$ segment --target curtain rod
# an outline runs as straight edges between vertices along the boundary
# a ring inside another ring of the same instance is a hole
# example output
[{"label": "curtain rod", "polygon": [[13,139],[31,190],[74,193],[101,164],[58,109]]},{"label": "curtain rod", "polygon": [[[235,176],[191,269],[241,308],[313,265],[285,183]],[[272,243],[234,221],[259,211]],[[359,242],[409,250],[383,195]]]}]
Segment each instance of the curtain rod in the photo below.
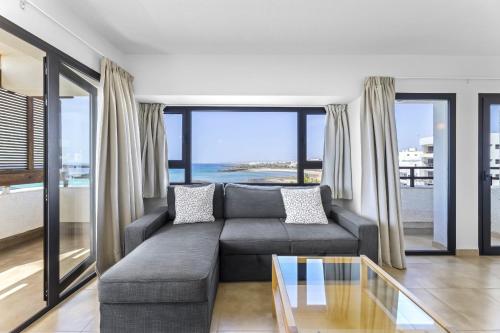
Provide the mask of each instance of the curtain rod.
[{"label": "curtain rod", "polygon": [[20,0],[19,4],[21,9],[25,10],[27,4],[37,10],[42,14],[62,28],[71,35],[80,41],[92,50],[99,54],[99,55],[104,56],[104,53],[99,50],[81,37],[75,33],[48,13],[30,0]]}]

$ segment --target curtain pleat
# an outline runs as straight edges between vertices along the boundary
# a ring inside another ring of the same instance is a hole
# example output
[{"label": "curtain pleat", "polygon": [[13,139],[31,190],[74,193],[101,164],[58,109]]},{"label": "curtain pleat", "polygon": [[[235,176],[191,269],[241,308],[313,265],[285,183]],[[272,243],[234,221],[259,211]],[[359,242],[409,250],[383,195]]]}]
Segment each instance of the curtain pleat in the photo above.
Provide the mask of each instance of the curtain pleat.
[{"label": "curtain pleat", "polygon": [[325,107],[326,111],[324,142],[323,167],[321,185],[329,185],[332,191],[332,199],[352,199],[352,182],[351,167],[350,138],[348,124],[347,105],[342,104],[340,105],[329,105]]},{"label": "curtain pleat", "polygon": [[108,59],[102,59],[101,64],[101,81],[99,95],[99,123],[97,165],[97,227],[96,252],[97,270],[101,274],[123,257],[123,242],[124,228],[131,222],[143,215],[142,182],[138,114],[132,85],[133,79],[131,75]]},{"label": "curtain pleat", "polygon": [[385,77],[371,77],[366,79],[364,89],[361,113],[362,161],[362,211],[363,215],[378,222],[379,228],[379,243],[380,249],[379,254],[381,262],[396,268],[402,269],[406,266],[403,228],[401,218],[401,199],[400,190],[398,153],[395,118],[395,86],[393,78]]},{"label": "curtain pleat", "polygon": [[163,112],[165,105],[159,104],[141,103],[139,106],[139,120],[141,151],[142,168],[143,198],[162,198],[166,196],[168,183],[167,160],[166,162],[167,148]]}]

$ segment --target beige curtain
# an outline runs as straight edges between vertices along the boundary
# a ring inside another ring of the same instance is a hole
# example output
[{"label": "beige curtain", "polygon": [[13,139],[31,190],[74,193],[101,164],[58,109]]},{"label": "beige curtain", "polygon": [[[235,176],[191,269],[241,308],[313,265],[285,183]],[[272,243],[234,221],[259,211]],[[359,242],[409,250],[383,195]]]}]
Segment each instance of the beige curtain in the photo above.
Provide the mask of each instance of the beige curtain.
[{"label": "beige curtain", "polygon": [[166,160],[167,148],[163,112],[165,105],[159,104],[141,103],[139,106],[139,122],[141,149],[142,171],[143,193],[143,198],[162,198],[166,196],[168,181],[167,164]]},{"label": "beige curtain", "polygon": [[402,269],[406,266],[403,228],[401,220],[401,202],[398,164],[398,153],[395,118],[395,86],[393,78],[385,77],[371,77],[366,79],[364,89],[361,111],[362,167],[362,211],[363,215],[378,222],[379,228],[380,259],[385,264]]},{"label": "beige curtain", "polygon": [[143,215],[142,183],[138,115],[133,90],[133,76],[106,58],[101,61],[101,78],[99,103],[99,123],[97,167],[97,271],[102,273],[120,259],[123,254],[123,238],[125,226]]},{"label": "beige curtain", "polygon": [[327,185],[331,186],[333,199],[352,199],[352,184],[351,167],[350,140],[347,113],[347,105],[343,104],[341,105],[329,105],[325,107],[326,113],[324,140],[323,169],[322,174],[321,184]]}]

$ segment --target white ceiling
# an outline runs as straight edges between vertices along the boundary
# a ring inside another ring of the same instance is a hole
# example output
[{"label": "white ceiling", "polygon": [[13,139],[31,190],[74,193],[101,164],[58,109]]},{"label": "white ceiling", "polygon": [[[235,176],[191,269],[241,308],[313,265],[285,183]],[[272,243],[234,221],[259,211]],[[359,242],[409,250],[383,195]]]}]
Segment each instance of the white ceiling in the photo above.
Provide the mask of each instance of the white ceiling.
[{"label": "white ceiling", "polygon": [[340,54],[431,54],[464,55],[500,55],[500,0],[261,0],[86,0],[54,0],[80,18],[124,53],[129,54],[198,53],[225,53],[306,54],[317,53]]}]

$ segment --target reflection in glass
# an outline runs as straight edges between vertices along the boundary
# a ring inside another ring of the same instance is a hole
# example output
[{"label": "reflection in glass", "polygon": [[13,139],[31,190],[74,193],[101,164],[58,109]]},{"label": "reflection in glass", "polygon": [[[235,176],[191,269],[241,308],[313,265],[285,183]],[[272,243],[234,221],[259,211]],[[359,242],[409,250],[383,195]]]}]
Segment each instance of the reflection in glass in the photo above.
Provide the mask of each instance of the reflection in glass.
[{"label": "reflection in glass", "polygon": [[91,136],[90,117],[91,103],[90,94],[60,74],[60,84],[61,130],[61,139],[60,143],[61,157],[59,193],[60,199],[60,251],[59,255],[60,267],[60,279],[79,264],[90,256],[90,242],[91,238],[90,231],[90,189],[91,161],[90,144]]},{"label": "reflection in glass", "polygon": [[398,285],[391,282],[380,273],[382,269],[358,257],[336,257],[314,258],[287,256],[278,256],[277,261],[282,281],[277,281],[280,289],[287,292],[282,294],[288,300],[294,320],[299,332],[332,332],[336,331],[363,332],[394,332],[398,331],[433,332],[445,332],[444,328],[424,311],[421,307],[409,298]]},{"label": "reflection in glass", "polygon": [[307,276],[306,278],[308,282],[307,285],[307,305],[326,305],[325,284],[323,264],[323,259],[307,259]]}]

